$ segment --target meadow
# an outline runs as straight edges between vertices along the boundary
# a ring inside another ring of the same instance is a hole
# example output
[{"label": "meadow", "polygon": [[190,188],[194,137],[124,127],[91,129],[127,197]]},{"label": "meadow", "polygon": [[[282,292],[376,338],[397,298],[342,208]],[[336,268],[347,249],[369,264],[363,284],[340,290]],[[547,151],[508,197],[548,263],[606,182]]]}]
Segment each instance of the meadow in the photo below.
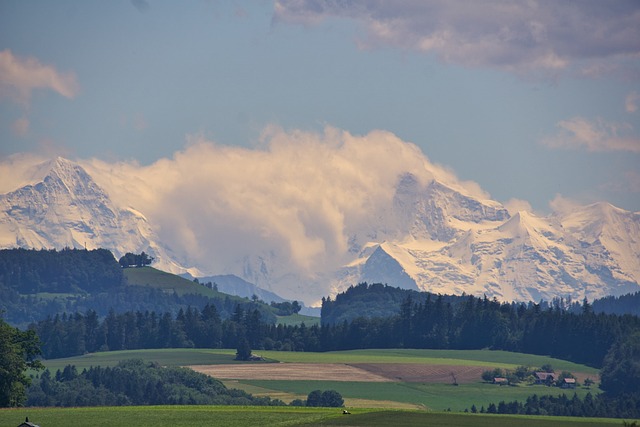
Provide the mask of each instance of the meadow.
[{"label": "meadow", "polygon": [[322,408],[211,406],[160,406],[130,407],[74,408],[32,408],[0,409],[0,426],[17,426],[28,416],[30,421],[45,427],[78,427],[82,426],[107,427],[151,426],[158,427],[168,426],[177,427],[199,425],[233,427],[256,426],[365,426],[372,427],[393,425],[397,427],[424,426],[458,427],[485,426],[489,427],[512,426],[535,427],[577,427],[622,425],[622,420],[612,419],[496,415],[482,414],[465,414],[403,410],[357,409],[350,410],[351,415],[343,415],[340,409]]}]

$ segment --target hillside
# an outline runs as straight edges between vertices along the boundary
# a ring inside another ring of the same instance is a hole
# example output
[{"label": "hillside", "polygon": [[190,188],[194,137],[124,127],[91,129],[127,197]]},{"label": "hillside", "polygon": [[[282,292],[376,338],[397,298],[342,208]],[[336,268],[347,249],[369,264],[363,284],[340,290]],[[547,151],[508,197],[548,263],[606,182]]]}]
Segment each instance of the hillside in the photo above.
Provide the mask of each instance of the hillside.
[{"label": "hillside", "polygon": [[52,250],[39,250],[12,249],[0,251],[0,309],[9,323],[21,326],[58,314],[79,312],[96,311],[99,316],[106,316],[112,309],[116,312],[135,311],[149,311],[177,313],[181,309],[185,310],[190,306],[202,308],[207,304],[214,304],[223,318],[229,317],[237,305],[259,309],[264,321],[274,323],[276,319],[273,308],[265,304],[216,291],[180,277],[151,267],[121,268],[110,251],[102,249],[91,250],[65,249],[60,251]]}]

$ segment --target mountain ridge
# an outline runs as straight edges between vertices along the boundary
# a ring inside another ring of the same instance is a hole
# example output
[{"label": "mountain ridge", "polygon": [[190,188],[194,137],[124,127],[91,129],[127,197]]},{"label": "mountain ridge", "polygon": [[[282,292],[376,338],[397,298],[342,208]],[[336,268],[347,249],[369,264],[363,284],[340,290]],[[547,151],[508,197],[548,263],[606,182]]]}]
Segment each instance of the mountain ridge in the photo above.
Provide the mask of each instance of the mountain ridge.
[{"label": "mountain ridge", "polygon": [[[366,227],[354,232],[345,231],[347,252],[343,263],[325,271],[310,272],[305,276],[287,270],[286,261],[276,252],[252,253],[251,248],[224,271],[210,272],[207,265],[197,265],[187,253],[178,254],[171,249],[171,242],[162,242],[143,211],[131,206],[118,206],[79,164],[60,157],[34,166],[30,183],[0,196],[0,247],[58,248],[91,246],[108,248],[118,256],[128,252],[145,252],[155,257],[158,268],[174,273],[189,273],[194,277],[234,275],[269,292],[310,304],[317,303],[323,296],[334,295],[361,281],[379,282],[436,293],[485,295],[505,300],[550,300],[556,297],[595,298],[637,291],[640,287],[640,213],[629,212],[603,202],[576,208],[568,213],[554,213],[544,217],[525,211],[510,213],[501,203],[458,191],[455,186],[432,179],[422,183],[411,173],[401,174],[384,216],[385,222],[373,220]],[[127,189],[111,188],[111,192]]]}]

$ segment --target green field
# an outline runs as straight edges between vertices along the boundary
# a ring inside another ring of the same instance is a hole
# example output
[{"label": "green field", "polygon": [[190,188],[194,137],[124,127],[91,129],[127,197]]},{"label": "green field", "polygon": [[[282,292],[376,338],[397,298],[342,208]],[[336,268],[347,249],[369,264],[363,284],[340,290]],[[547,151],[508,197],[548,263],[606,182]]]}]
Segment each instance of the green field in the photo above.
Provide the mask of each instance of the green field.
[{"label": "green field", "polygon": [[[292,400],[287,398],[283,393],[287,393],[294,397],[303,398],[311,391],[316,389],[325,390],[336,390],[344,397],[348,407],[350,399],[407,403],[417,408],[439,411],[450,410],[456,412],[461,412],[475,404],[478,410],[483,406],[487,408],[490,403],[506,402],[516,400],[525,401],[527,397],[534,394],[543,395],[551,394],[556,395],[566,393],[571,398],[574,392],[582,399],[589,391],[593,394],[599,391],[580,388],[569,391],[541,386],[526,386],[504,387],[484,383],[462,384],[458,386],[447,384],[392,382],[376,382],[310,381],[241,380],[231,381],[224,381],[228,387],[237,388],[259,395],[263,395],[280,398],[285,401]],[[352,405],[361,406],[359,402],[354,401]]]},{"label": "green field", "polygon": [[303,323],[308,327],[315,325],[320,325],[321,318],[315,317],[299,314],[298,313],[288,316],[277,316],[277,324],[282,324],[286,326],[294,326],[299,325]]},{"label": "green field", "polygon": [[353,409],[351,415],[343,415],[340,409],[321,408],[198,406],[157,406],[151,407],[61,408],[34,408],[0,409],[0,426],[17,426],[28,416],[30,421],[45,427],[70,427],[91,426],[98,427],[161,426],[174,427],[199,425],[232,427],[249,426],[337,426],[341,425],[374,427],[392,425],[396,427],[415,426],[449,426],[453,427],[482,426],[498,426],[552,427],[569,426],[582,427],[593,426],[622,425],[621,420],[556,417],[534,417],[480,414],[464,414],[417,411],[398,411],[367,409]]}]

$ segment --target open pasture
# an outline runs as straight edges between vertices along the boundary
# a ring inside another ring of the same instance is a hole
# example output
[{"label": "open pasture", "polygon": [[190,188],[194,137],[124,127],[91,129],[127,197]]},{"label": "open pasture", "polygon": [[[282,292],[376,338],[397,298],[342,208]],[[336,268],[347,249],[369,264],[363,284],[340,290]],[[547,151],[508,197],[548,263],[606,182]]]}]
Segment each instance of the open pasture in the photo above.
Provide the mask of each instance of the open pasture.
[{"label": "open pasture", "polygon": [[554,417],[534,417],[479,414],[462,414],[418,411],[367,409],[351,409],[352,415],[343,415],[340,409],[322,408],[199,406],[174,406],[81,408],[34,408],[0,409],[0,426],[17,426],[28,416],[31,421],[44,427],[78,427],[82,426],[105,427],[127,427],[131,426],[178,427],[198,425],[233,427],[259,426],[333,426],[372,427],[393,425],[397,427],[429,426],[450,427],[484,426],[489,427],[515,426],[534,427],[571,427],[608,426],[622,425],[621,420]]}]

